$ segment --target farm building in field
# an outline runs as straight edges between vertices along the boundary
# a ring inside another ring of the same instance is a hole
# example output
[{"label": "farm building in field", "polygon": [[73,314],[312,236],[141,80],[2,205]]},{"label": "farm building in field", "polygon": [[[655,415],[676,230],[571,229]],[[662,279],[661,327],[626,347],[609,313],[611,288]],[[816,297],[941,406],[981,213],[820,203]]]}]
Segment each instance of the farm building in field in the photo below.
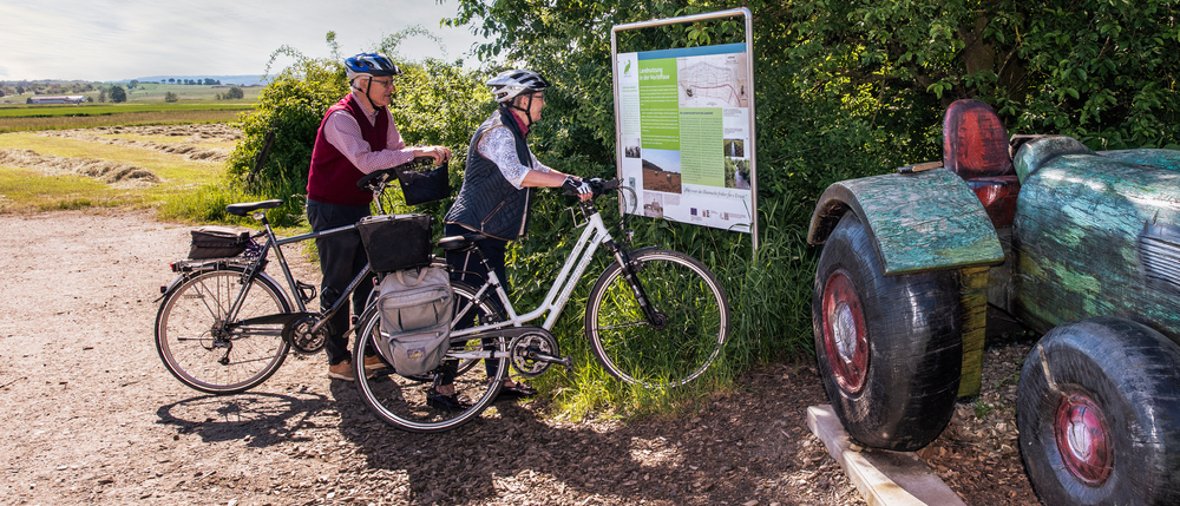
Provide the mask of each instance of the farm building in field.
[{"label": "farm building in field", "polygon": [[40,96],[28,97],[26,104],[81,104],[85,102],[85,97],[80,95],[72,95],[70,96]]}]

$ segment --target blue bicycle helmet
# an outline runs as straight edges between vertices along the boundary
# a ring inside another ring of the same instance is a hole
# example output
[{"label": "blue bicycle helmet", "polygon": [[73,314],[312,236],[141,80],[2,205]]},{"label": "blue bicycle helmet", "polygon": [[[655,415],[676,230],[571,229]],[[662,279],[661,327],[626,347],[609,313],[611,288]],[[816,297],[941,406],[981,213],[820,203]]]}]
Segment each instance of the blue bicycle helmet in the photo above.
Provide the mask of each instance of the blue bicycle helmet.
[{"label": "blue bicycle helmet", "polygon": [[361,76],[394,76],[399,75],[403,72],[387,57],[379,53],[361,53],[345,59],[346,74],[349,81]]}]

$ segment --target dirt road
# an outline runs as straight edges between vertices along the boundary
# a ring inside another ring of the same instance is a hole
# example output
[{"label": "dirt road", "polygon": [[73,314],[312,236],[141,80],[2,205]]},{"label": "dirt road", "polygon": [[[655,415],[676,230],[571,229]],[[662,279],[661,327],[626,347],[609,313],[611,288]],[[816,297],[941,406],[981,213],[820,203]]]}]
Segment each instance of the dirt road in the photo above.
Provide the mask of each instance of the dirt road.
[{"label": "dirt road", "polygon": [[[185,255],[189,227],[157,223],[144,213],[97,214],[91,211],[1,217],[0,267],[8,276],[0,288],[0,468],[0,502],[18,504],[148,503],[165,504],[757,504],[861,504],[858,494],[804,425],[805,407],[824,401],[813,370],[807,365],[765,367],[743,378],[738,391],[716,395],[696,415],[630,421],[558,422],[541,417],[538,405],[499,405],[498,412],[447,435],[409,435],[384,426],[367,413],[350,384],[327,381],[323,356],[291,358],[275,376],[251,393],[228,397],[206,397],[179,384],[162,368],[151,339],[159,285],[171,278],[165,262]],[[996,450],[994,462],[976,458],[984,446],[970,447],[971,457],[956,460],[955,440],[930,451],[962,481],[953,485],[973,504],[1033,501],[1022,475],[1011,478],[1013,456]],[[1011,479],[998,488],[968,467],[976,462]],[[298,278],[318,282],[318,270],[302,264]]]}]

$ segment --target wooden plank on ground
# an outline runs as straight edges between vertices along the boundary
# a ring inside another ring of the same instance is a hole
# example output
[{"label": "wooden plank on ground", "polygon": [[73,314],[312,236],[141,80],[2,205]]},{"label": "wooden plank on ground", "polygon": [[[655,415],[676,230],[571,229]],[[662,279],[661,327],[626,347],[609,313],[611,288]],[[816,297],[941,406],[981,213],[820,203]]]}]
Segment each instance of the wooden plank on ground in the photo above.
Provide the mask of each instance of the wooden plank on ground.
[{"label": "wooden plank on ground", "polygon": [[849,438],[829,404],[808,407],[808,425],[812,432],[823,441],[829,453],[841,466],[870,505],[907,506],[935,505],[940,506],[966,506],[961,498],[953,491],[927,466],[912,453],[870,449],[852,450]]}]

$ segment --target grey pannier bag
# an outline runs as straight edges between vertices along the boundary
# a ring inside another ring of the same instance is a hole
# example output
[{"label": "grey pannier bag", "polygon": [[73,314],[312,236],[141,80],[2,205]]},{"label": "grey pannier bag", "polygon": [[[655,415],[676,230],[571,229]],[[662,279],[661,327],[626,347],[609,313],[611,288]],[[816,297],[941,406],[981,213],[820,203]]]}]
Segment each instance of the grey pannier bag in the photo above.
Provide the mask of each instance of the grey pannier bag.
[{"label": "grey pannier bag", "polygon": [[447,348],[453,309],[453,293],[447,271],[440,267],[423,267],[392,272],[386,275],[378,287],[377,307],[381,321],[380,336],[375,339],[378,352],[393,365],[396,372],[401,375],[421,375],[427,373],[441,365]]}]

